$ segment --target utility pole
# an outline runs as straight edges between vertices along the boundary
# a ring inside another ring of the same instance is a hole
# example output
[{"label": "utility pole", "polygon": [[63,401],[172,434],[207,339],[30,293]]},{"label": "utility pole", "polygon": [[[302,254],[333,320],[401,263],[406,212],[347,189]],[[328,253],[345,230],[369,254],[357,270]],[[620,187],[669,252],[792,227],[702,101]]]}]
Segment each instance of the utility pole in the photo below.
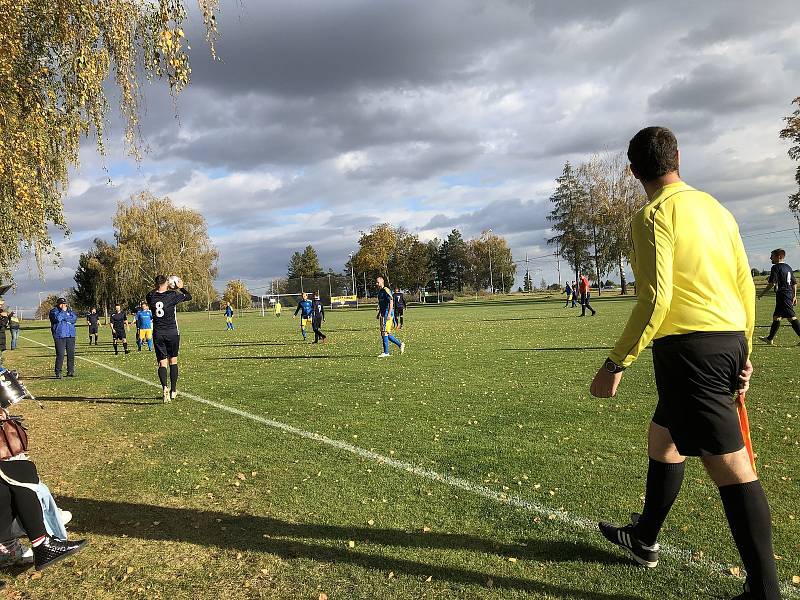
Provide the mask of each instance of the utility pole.
[{"label": "utility pole", "polygon": [[560,262],[560,251],[559,244],[557,241],[557,246],[555,254],[557,266],[558,280],[559,287],[561,287],[561,283]]},{"label": "utility pole", "polygon": [[491,254],[490,239],[490,235],[492,232],[491,228],[486,231],[487,249],[489,260],[490,287],[490,292],[493,296],[494,292],[493,281],[492,267]]}]

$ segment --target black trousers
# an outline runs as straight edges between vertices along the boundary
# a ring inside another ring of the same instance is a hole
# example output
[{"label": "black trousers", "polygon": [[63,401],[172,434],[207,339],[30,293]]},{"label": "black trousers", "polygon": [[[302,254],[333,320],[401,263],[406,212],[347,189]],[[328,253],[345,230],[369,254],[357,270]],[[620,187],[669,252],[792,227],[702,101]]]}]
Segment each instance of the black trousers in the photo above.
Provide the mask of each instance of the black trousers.
[{"label": "black trousers", "polygon": [[[30,540],[34,540],[46,534],[41,505],[35,492],[27,488],[8,484],[5,480],[0,479],[0,541],[8,541],[14,538],[11,532],[11,526],[15,518],[19,519]],[[17,460],[13,461],[0,461],[0,468],[5,475],[19,482],[35,484],[39,483],[39,479],[35,464],[26,460]]]},{"label": "black trousers", "polygon": [[70,338],[58,338],[54,339],[56,352],[55,373],[57,376],[61,374],[65,354],[66,352],[67,364],[67,374],[74,374],[75,350],[75,337]]}]

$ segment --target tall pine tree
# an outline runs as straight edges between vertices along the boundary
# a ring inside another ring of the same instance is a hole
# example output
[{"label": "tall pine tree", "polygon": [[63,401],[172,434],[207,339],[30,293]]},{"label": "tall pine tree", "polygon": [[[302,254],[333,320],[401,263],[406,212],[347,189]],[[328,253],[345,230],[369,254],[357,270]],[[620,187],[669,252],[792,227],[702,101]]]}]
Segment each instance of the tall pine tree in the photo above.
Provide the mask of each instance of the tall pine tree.
[{"label": "tall pine tree", "polygon": [[553,204],[553,208],[547,218],[551,223],[556,235],[547,240],[548,244],[556,245],[557,251],[575,271],[576,282],[580,271],[591,269],[590,240],[583,226],[582,211],[585,204],[589,201],[586,191],[580,182],[575,171],[570,163],[566,162],[561,176],[556,179],[557,187],[549,199]]}]

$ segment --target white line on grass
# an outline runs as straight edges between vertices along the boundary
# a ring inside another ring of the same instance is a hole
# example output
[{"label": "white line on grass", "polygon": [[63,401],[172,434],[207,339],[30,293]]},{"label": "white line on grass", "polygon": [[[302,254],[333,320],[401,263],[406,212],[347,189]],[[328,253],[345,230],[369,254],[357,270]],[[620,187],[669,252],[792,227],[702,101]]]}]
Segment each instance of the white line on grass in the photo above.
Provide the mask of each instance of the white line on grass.
[{"label": "white line on grass", "polygon": [[[192,394],[182,391],[181,396],[215,408],[299,437],[315,441],[401,471],[477,495],[489,500],[540,515],[581,530],[597,530],[597,523],[591,519],[571,514],[561,509],[551,508],[515,495],[502,493],[485,486],[463,479],[420,467],[335,439],[317,433],[311,432]],[[730,574],[733,565],[727,565],[712,559],[696,556],[693,552],[668,545],[661,545],[661,553],[684,562],[691,566],[722,575]],[[160,384],[86,357],[76,355],[77,359],[90,363],[152,387],[161,388]],[[781,589],[785,596],[795,598],[800,597],[796,589],[784,584]],[[54,347],[20,335],[21,338],[49,349]]]}]

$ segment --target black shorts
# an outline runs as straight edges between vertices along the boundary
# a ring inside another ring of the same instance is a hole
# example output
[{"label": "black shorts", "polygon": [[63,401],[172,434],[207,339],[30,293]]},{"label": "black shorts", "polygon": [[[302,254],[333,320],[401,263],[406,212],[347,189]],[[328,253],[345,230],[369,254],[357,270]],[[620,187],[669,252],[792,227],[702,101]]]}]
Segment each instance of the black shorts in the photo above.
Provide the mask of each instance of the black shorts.
[{"label": "black shorts", "polygon": [[98,326],[89,325],[88,328],[88,332],[91,336],[92,335],[98,334]]},{"label": "black shorts", "polygon": [[179,353],[180,339],[180,335],[177,333],[169,333],[165,334],[157,334],[153,336],[153,343],[157,360],[160,361],[170,358],[178,357]]},{"label": "black shorts", "polygon": [[735,400],[739,382],[738,377],[748,357],[748,346],[744,333],[722,332],[698,332],[689,334],[670,336],[656,340],[653,345],[653,361],[659,400],[652,421],[669,430],[679,453],[685,456],[721,455],[737,451],[744,447]]},{"label": "black shorts", "polygon": [[395,308],[395,309],[394,313],[395,317],[402,317],[404,313],[404,308]]},{"label": "black shorts", "polygon": [[112,327],[112,339],[115,340],[119,340],[126,339],[126,332],[124,328],[120,329],[119,329]]},{"label": "black shorts", "polygon": [[795,310],[792,301],[792,295],[778,294],[776,297],[776,304],[773,317],[787,318],[791,319],[796,317]]}]

